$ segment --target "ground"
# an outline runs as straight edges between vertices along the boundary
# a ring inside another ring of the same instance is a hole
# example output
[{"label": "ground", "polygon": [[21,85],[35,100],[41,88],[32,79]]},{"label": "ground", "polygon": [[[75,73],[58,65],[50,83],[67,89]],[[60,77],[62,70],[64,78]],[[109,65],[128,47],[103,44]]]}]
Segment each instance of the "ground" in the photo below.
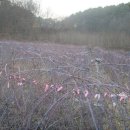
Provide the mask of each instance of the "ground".
[{"label": "ground", "polygon": [[14,129],[25,130],[39,130],[75,130],[99,130],[115,130],[130,129],[130,120],[130,54],[122,50],[108,50],[96,47],[92,48],[85,46],[63,45],[52,43],[38,43],[10,41],[1,41],[0,44],[0,115],[0,126],[1,130],[9,129],[14,130]]}]

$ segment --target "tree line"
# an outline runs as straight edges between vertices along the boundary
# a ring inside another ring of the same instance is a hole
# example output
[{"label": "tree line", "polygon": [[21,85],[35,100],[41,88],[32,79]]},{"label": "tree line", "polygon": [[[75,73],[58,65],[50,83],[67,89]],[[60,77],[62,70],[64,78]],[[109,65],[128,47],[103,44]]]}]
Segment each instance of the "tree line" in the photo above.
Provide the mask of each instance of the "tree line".
[{"label": "tree line", "polygon": [[115,5],[111,6],[94,8],[95,9],[89,9],[82,12],[77,12],[79,13],[74,14],[67,18],[62,21],[66,26],[66,27],[77,30],[86,32],[103,32],[101,31],[110,32],[123,32],[130,33],[130,3],[126,3],[128,4],[120,4],[116,6]]},{"label": "tree line", "polygon": [[[49,17],[42,17],[39,15],[40,9],[39,5],[37,4],[32,0],[24,0],[26,1],[18,0],[20,1],[14,0],[0,0],[0,38],[9,36],[10,37],[19,39],[19,38],[23,39],[38,40],[45,40],[57,42],[63,42],[63,43],[67,42],[71,43],[72,40],[74,41],[72,43],[81,42],[78,44],[83,43],[85,43],[89,41],[92,43],[91,39],[85,38],[88,37],[93,37],[92,35],[88,35],[94,33],[94,38],[101,42],[111,42],[112,45],[119,41],[123,42],[122,41],[126,40],[127,47],[128,45],[130,30],[130,3],[124,4],[120,4],[116,6],[115,5],[111,6],[94,8],[95,9],[89,9],[82,12],[80,12],[70,15],[72,16],[67,17],[60,21],[58,19],[54,19]],[[115,43],[112,43],[113,41],[113,33],[116,33],[115,38],[116,36],[115,42],[114,40]],[[119,32],[121,35],[122,39],[118,41],[117,40],[117,37],[120,37]],[[100,33],[103,34],[103,38],[100,37]],[[107,33],[109,33],[109,39]],[[122,44],[121,42],[121,46],[125,46]],[[73,32],[73,34],[71,33],[69,32]],[[106,39],[102,39],[105,38],[106,36]],[[99,40],[100,38],[102,41]],[[122,35],[123,32],[123,37]],[[127,34],[128,36],[125,35]],[[75,41],[74,39],[75,36]]]}]

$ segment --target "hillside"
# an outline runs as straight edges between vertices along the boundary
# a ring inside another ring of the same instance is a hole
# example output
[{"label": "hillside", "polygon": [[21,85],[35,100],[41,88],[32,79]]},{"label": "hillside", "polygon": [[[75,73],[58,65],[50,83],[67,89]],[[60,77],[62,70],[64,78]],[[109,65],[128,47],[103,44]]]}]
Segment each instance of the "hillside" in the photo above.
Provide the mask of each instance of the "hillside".
[{"label": "hillside", "polygon": [[60,22],[56,19],[42,17],[38,15],[39,8],[33,2],[33,0],[26,0],[17,2],[17,0],[0,0],[0,130],[130,130],[130,51],[130,4],[121,4],[117,6],[112,6],[101,8],[89,9],[85,11],[74,14]]},{"label": "hillside", "polygon": [[54,43],[67,44],[83,45],[87,45],[90,47],[95,47],[95,46],[113,49],[124,49],[129,51],[130,49],[130,42],[129,44],[130,38],[130,3],[117,5],[118,6],[110,6],[102,8],[102,7],[97,8],[93,9],[89,9],[83,12],[79,12],[68,17],[61,21],[57,19],[56,19],[41,17],[38,13],[40,10],[38,6],[31,0],[23,1],[18,2],[9,0],[1,0],[0,5],[0,39],[10,40],[27,41],[41,41]]},{"label": "hillside", "polygon": [[64,20],[63,22],[66,26],[67,27],[81,31],[96,32],[103,32],[101,31],[110,32],[123,32],[130,33],[130,3],[126,3],[128,4],[120,4],[116,6],[108,6],[103,8],[101,7],[92,9],[84,10],[86,11],[76,13],[65,19]]}]

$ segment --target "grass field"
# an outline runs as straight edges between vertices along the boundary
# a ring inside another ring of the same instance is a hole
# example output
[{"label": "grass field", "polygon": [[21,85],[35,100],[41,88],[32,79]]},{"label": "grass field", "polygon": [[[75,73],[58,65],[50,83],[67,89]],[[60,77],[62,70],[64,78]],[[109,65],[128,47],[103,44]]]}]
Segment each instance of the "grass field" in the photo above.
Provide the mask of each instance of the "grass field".
[{"label": "grass field", "polygon": [[130,130],[130,57],[129,53],[122,50],[107,50],[96,47],[91,48],[84,45],[62,45],[50,43],[27,43],[12,41],[1,41],[0,44],[0,130]]}]

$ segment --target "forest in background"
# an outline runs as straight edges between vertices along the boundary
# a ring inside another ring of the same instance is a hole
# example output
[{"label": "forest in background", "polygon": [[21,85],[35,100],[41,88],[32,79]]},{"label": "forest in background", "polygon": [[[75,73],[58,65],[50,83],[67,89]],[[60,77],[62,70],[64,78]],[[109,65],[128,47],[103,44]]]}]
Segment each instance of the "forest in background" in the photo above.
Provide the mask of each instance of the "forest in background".
[{"label": "forest in background", "polygon": [[108,6],[103,8],[101,7],[86,10],[82,12],[79,12],[63,19],[64,20],[53,19],[48,16],[49,17],[42,17],[39,15],[40,9],[40,7],[35,3],[31,0],[24,1],[6,0],[0,0],[0,38],[3,39],[24,40],[37,41],[41,41],[66,44],[74,44],[78,45],[83,44],[91,46],[99,46],[107,48],[122,49],[130,50],[130,42],[129,44],[130,39],[129,37],[130,33],[130,3],[124,4],[120,4],[116,6]]},{"label": "forest in background", "polygon": [[101,8],[89,9],[83,12],[79,12],[61,20],[57,19],[52,19],[49,9],[42,14],[40,10],[40,6],[32,0],[4,0],[0,0],[0,130],[130,130],[130,53],[129,10],[129,4],[121,4],[117,6],[112,6]]}]

